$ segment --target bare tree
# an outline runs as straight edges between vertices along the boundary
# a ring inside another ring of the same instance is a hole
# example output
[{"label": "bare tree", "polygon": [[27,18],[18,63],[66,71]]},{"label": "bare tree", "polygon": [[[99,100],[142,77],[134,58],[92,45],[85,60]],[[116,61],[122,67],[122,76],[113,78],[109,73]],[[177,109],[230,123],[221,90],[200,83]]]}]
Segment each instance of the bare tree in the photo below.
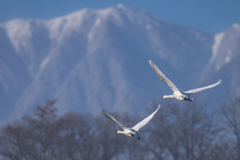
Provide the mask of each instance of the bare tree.
[{"label": "bare tree", "polygon": [[83,115],[75,113],[68,113],[61,117],[56,121],[56,125],[60,127],[57,134],[54,136],[57,136],[58,140],[58,144],[59,152],[57,159],[69,160],[84,159],[92,159],[88,157],[90,156],[92,152],[94,152],[93,144],[92,144],[94,140],[94,132],[93,134],[91,115]]},{"label": "bare tree", "polygon": [[224,142],[228,148],[230,148],[232,149],[227,151],[229,152],[226,152],[227,150],[224,151],[229,154],[229,159],[231,159],[235,160],[240,159],[240,98],[237,98],[233,100],[231,96],[229,96],[229,102],[226,102],[221,105],[221,111],[223,118],[222,120],[224,128],[225,134],[225,140],[227,137],[227,141]]},{"label": "bare tree", "polygon": [[45,105],[41,106],[37,106],[32,115],[25,115],[22,119],[17,122],[9,124],[1,129],[0,136],[0,154],[4,159],[9,160],[75,160],[79,159],[86,160],[93,160],[97,159],[102,160],[108,160],[113,159],[125,151],[126,137],[122,137],[115,134],[117,125],[113,125],[106,119],[102,116],[98,117],[93,117],[88,114],[84,115],[79,113],[69,113],[61,116],[57,116],[55,107],[54,106],[55,100],[51,101],[47,101]]},{"label": "bare tree", "polygon": [[182,105],[180,106],[170,102],[162,106],[160,111],[153,120],[154,122],[151,133],[150,143],[153,144],[149,148],[157,159],[163,159],[186,160],[194,160],[211,159],[214,151],[215,146],[214,137],[218,133],[219,129],[214,125],[214,118],[213,114],[208,114],[204,109],[206,106],[202,104],[190,103],[186,103],[185,102],[186,106]]},{"label": "bare tree", "polygon": [[22,159],[26,160],[30,159],[35,160],[39,160],[52,159],[56,153],[56,138],[55,136],[59,126],[53,125],[55,121],[56,116],[55,114],[56,110],[53,106],[55,102],[54,100],[50,101],[47,101],[43,107],[37,106],[33,116],[24,116],[22,121],[17,122],[10,124],[3,128],[1,133],[0,140],[0,154],[5,157],[16,160],[17,159],[22,160]]}]

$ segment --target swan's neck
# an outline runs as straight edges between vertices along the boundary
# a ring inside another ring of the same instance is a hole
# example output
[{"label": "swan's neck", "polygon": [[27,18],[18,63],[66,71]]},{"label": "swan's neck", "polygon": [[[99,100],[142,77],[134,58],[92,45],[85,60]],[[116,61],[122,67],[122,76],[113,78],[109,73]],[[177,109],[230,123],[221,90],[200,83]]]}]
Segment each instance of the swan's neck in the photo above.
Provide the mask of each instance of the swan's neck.
[{"label": "swan's neck", "polygon": [[118,129],[117,134],[125,134],[125,132],[123,131],[119,131]]},{"label": "swan's neck", "polygon": [[164,95],[162,99],[170,98],[174,98],[174,96],[172,95]]}]

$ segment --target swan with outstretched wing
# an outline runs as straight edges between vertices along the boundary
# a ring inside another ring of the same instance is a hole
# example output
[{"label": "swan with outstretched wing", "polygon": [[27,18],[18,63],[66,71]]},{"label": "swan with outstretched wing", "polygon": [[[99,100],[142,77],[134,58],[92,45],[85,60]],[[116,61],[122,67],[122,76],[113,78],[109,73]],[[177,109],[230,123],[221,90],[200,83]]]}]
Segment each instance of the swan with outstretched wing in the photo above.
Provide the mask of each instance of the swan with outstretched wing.
[{"label": "swan with outstretched wing", "polygon": [[177,87],[164,75],[154,63],[150,60],[149,59],[149,63],[154,72],[157,74],[160,79],[170,87],[173,91],[173,95],[164,95],[162,99],[170,98],[174,98],[179,100],[182,101],[186,100],[190,101],[194,100],[191,97],[192,94],[208,89],[212,88],[218,85],[223,81],[221,80],[220,80],[217,82],[213,84],[208,86],[195,89],[194,89],[184,92],[179,91]]},{"label": "swan with outstretched wing", "polygon": [[118,130],[117,133],[118,134],[124,134],[131,137],[137,137],[140,141],[140,137],[138,133],[139,129],[146,125],[154,116],[159,109],[160,108],[160,104],[157,109],[150,115],[134,126],[135,127],[129,128],[124,126],[120,123],[110,114],[105,111],[106,110],[100,109],[103,115],[110,120],[120,126],[123,130],[123,131]]}]

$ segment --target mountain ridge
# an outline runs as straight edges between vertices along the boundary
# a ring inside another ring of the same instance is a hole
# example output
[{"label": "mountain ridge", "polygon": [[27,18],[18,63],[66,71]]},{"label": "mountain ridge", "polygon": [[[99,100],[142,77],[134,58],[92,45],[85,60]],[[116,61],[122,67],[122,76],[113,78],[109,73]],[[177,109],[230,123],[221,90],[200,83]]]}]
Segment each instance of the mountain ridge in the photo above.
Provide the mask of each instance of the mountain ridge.
[{"label": "mountain ridge", "polygon": [[[214,36],[197,30],[185,27],[161,20],[145,11],[144,11],[120,5],[100,10],[85,9],[63,16],[48,20],[14,20],[0,25],[0,29],[5,30],[6,35],[2,42],[0,38],[0,50],[6,45],[4,40],[8,38],[11,42],[7,42],[10,47],[4,50],[0,56],[10,53],[21,59],[21,64],[24,76],[19,75],[13,79],[13,84],[19,76],[23,79],[19,80],[23,85],[22,89],[11,89],[11,92],[15,92],[20,93],[14,97],[9,96],[13,106],[8,108],[8,113],[11,113],[11,118],[20,116],[20,110],[26,110],[35,106],[36,102],[42,103],[47,98],[56,98],[58,110],[62,113],[72,110],[80,111],[84,113],[90,112],[97,115],[100,107],[112,111],[128,111],[141,110],[150,103],[148,99],[159,98],[164,94],[171,94],[171,90],[157,77],[148,64],[150,58],[163,72],[167,76],[178,86],[180,90],[188,90],[196,86],[207,83],[203,78],[203,69],[207,66],[212,55],[212,47],[214,43]],[[0,76],[0,87],[4,87],[3,79],[7,74]],[[221,77],[219,76],[214,79],[210,80],[209,84],[214,83]],[[5,90],[0,90],[0,94],[7,95]],[[12,70],[18,68],[11,62]],[[0,32],[0,37],[3,37],[4,33]],[[203,81],[198,81],[201,76]],[[5,70],[1,66],[0,70]],[[11,105],[6,102],[6,106]]]}]

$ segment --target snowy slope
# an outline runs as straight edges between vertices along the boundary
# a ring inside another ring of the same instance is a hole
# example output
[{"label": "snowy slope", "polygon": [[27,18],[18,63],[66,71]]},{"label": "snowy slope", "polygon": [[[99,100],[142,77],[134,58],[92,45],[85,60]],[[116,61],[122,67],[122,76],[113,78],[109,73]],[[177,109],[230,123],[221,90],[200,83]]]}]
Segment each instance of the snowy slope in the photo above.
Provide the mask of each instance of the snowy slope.
[{"label": "snowy slope", "polygon": [[13,108],[15,105],[16,101],[22,94],[31,81],[31,77],[28,71],[27,72],[27,67],[22,60],[20,56],[16,53],[13,45],[7,33],[6,29],[2,26],[0,26],[0,107],[0,115],[1,119],[0,120],[7,118],[10,113],[11,113]]},{"label": "snowy slope", "polygon": [[[163,94],[167,94],[172,92],[157,76],[149,66],[148,61],[150,59],[178,86],[183,90],[194,88],[200,76],[203,69],[209,61],[211,55],[213,40],[213,36],[196,30],[187,28],[161,20],[154,16],[146,12],[121,5],[101,10],[84,9],[65,16],[56,18],[49,21],[39,20],[14,20],[1,25],[0,40],[0,49],[4,49],[0,56],[16,57],[18,64],[11,60],[7,61],[3,60],[0,64],[6,63],[12,68],[12,72],[17,72],[18,74],[12,73],[12,82],[8,81],[9,85],[16,83],[16,85],[22,84],[22,88],[16,89],[9,89],[10,94],[18,90],[18,94],[12,98],[12,103],[4,102],[12,112],[11,117],[16,117],[30,108],[35,106],[36,102],[41,104],[46,98],[57,98],[57,106],[62,113],[71,110],[83,112],[99,113],[99,109],[103,108],[111,111],[115,110],[127,111],[140,110],[148,104],[152,98],[160,99]],[[2,65],[0,71],[6,73],[1,76],[0,91],[4,96],[8,96],[5,83],[2,79],[7,78],[9,73]],[[6,42],[10,48],[4,48]]]},{"label": "snowy slope", "polygon": [[220,98],[224,100],[226,96],[230,95],[234,97],[236,96],[240,96],[240,23],[236,23],[222,32],[215,35],[214,40],[214,44],[212,48],[213,51],[212,56],[209,62],[204,69],[199,83],[208,83],[215,80],[217,78],[222,78],[224,83],[223,83],[219,86],[217,90],[219,94],[216,98],[218,102]]}]

